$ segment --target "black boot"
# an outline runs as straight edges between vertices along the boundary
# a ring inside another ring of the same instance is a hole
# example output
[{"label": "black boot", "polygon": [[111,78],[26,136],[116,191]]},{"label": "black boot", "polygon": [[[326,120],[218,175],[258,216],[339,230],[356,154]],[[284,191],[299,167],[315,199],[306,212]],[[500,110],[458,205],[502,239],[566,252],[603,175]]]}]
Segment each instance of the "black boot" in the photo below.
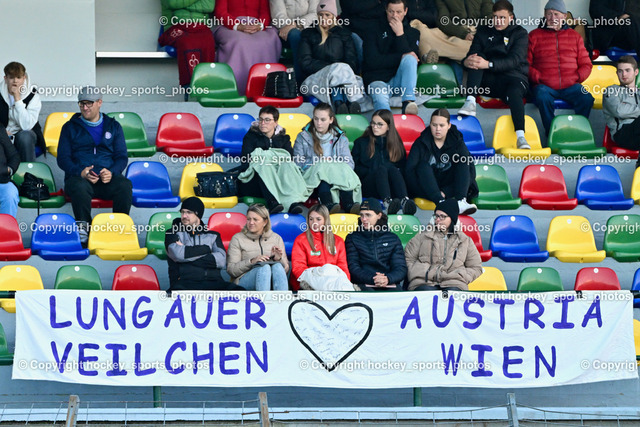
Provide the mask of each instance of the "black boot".
[{"label": "black boot", "polygon": [[402,207],[402,203],[401,199],[395,198],[394,199],[393,198],[389,204],[389,205],[387,213],[389,215],[394,215],[398,213]]},{"label": "black boot", "polygon": [[360,203],[356,202],[354,204],[353,195],[353,191],[340,191],[339,194],[340,198],[340,202],[345,211],[354,214],[359,214],[360,210]]},{"label": "black boot", "polygon": [[288,212],[290,214],[302,214],[304,211],[304,204],[299,202],[297,202],[292,204],[291,204],[289,209]]},{"label": "black boot", "polygon": [[319,196],[320,202],[326,206],[330,213],[331,214],[338,213],[342,213],[342,211],[341,207],[339,203],[333,203],[333,200],[330,192],[326,192],[328,193],[320,193]]},{"label": "black boot", "polygon": [[267,206],[270,214],[274,214],[282,212],[284,209],[283,205],[279,203],[276,199],[271,199],[267,201]]},{"label": "black boot", "polygon": [[415,203],[412,199],[406,197],[402,199],[401,204],[401,208],[404,215],[415,215],[416,211],[417,211],[417,207]]}]

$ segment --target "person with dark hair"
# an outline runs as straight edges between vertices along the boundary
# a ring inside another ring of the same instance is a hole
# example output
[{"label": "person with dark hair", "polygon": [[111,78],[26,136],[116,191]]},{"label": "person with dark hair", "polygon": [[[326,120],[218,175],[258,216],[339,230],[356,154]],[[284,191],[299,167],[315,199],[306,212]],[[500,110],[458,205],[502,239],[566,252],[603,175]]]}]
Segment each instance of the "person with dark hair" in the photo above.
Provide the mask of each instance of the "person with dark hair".
[{"label": "person with dark hair", "polygon": [[219,233],[208,229],[202,220],[205,209],[203,202],[197,197],[189,197],[183,201],[180,210],[180,218],[174,219],[172,226],[165,234],[165,244],[168,260],[168,268],[171,291],[190,290],[244,290],[244,288],[224,281],[221,275],[222,269],[226,267],[226,253]]},{"label": "person with dark hair", "polygon": [[402,290],[402,286],[407,270],[402,244],[398,236],[389,230],[387,217],[382,211],[382,206],[376,198],[368,198],[363,201],[360,212],[359,226],[357,230],[347,235],[345,242],[348,264],[352,282],[364,291],[375,290]]},{"label": "person with dark hair", "polygon": [[435,203],[447,199],[455,199],[459,206],[459,214],[470,215],[477,210],[477,206],[466,201],[479,194],[475,180],[475,169],[474,162],[464,142],[462,133],[458,130],[456,126],[451,124],[449,112],[445,109],[437,109],[432,114],[429,127],[424,130],[412,146],[407,161],[405,176],[412,197],[419,197],[427,199]]},{"label": "person with dark hair", "polygon": [[468,72],[466,86],[467,100],[457,114],[476,116],[476,95],[486,95],[504,99],[509,105],[517,139],[517,149],[531,149],[525,138],[525,118],[524,99],[528,89],[528,64],[527,60],[528,32],[521,26],[514,23],[513,5],[507,0],[498,0],[493,6],[493,25],[482,25],[478,27],[469,51],[463,63]]},{"label": "person with dark hair", "polygon": [[363,197],[373,197],[383,200],[388,214],[395,214],[402,210],[403,214],[414,215],[417,210],[415,203],[408,196],[407,188],[404,178],[404,172],[406,161],[406,152],[400,136],[396,130],[393,115],[390,110],[377,110],[373,114],[370,124],[361,137],[355,140],[352,153],[355,164],[355,171],[362,183]]},{"label": "person with dark hair", "polygon": [[0,214],[8,214],[16,218],[18,209],[19,195],[18,189],[15,184],[11,182],[11,178],[18,168],[20,161],[19,155],[9,138],[4,127],[0,123]]},{"label": "person with dark hair", "polygon": [[[317,188],[317,192],[321,203],[326,206],[330,213],[340,213],[345,211],[356,214],[359,212],[360,203],[354,199],[354,191],[344,189],[346,181],[344,174],[355,175],[352,171],[354,166],[353,159],[349,150],[349,142],[345,134],[339,126],[330,105],[325,103],[320,103],[313,109],[313,118],[298,135],[294,147],[294,162],[304,171],[319,163],[326,162],[336,165],[340,164],[344,167],[334,166],[333,172],[337,172],[337,168],[341,169],[341,173],[327,174],[328,181],[322,180]],[[335,202],[332,194],[334,186],[338,192],[339,203]]]},{"label": "person with dark hair", "polygon": [[591,32],[592,36],[593,47],[601,52],[603,52],[612,47],[616,47],[629,50],[634,50],[636,54],[640,53],[640,2],[636,0],[591,0],[589,4],[589,13],[594,22],[598,22],[598,25],[594,25]]},{"label": "person with dark hair", "polygon": [[[639,90],[636,86],[636,79],[639,73],[637,61],[631,56],[622,56],[617,63],[617,74],[620,84],[607,87],[603,94],[603,113],[612,138],[618,146],[632,150],[640,150],[640,141],[638,137],[640,133],[640,95]],[[636,164],[636,168],[640,166],[640,157]]]},{"label": "person with dark hair", "polygon": [[37,89],[31,85],[24,65],[17,62],[11,62],[4,67],[4,78],[0,85],[0,124],[5,128],[4,133],[9,136],[18,152],[22,162],[35,162],[35,147],[39,146],[45,153],[46,146],[38,119],[41,108],[41,101]]},{"label": "person with dark hair", "polygon": [[437,203],[433,217],[435,225],[428,225],[426,230],[421,232],[410,240],[405,249],[405,253],[408,272],[407,277],[409,290],[441,290],[445,289],[462,290],[468,290],[468,285],[482,274],[481,258],[477,249],[470,237],[466,235],[460,227],[458,221],[458,206],[455,200],[447,199]]}]

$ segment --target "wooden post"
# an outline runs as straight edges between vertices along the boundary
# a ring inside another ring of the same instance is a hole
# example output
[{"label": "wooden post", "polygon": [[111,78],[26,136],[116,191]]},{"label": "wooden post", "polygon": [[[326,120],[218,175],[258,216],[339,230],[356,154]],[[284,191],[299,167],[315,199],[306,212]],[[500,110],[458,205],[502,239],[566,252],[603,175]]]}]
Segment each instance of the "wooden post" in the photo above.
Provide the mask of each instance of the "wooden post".
[{"label": "wooden post", "polygon": [[269,427],[272,425],[270,424],[269,411],[267,397],[267,392],[259,392],[259,403],[260,423],[261,427]]},{"label": "wooden post", "polygon": [[76,395],[70,395],[69,400],[67,415],[65,427],[75,427],[76,425],[78,411],[79,403],[79,397]]}]

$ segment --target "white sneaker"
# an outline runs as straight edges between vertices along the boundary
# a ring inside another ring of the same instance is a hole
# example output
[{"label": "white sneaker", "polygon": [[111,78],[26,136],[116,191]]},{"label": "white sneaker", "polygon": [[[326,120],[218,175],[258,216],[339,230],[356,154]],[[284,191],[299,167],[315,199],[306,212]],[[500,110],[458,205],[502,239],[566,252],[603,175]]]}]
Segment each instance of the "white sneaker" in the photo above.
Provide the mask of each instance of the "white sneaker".
[{"label": "white sneaker", "polygon": [[464,198],[458,201],[459,209],[459,215],[470,215],[476,212],[477,211],[477,207],[475,204],[471,204],[467,202],[466,198]]},{"label": "white sneaker", "polygon": [[529,145],[524,136],[517,138],[517,148],[520,149],[531,149],[530,145]]},{"label": "white sneaker", "polygon": [[466,100],[463,106],[458,111],[458,115],[472,116],[476,116],[476,102],[471,100]]}]

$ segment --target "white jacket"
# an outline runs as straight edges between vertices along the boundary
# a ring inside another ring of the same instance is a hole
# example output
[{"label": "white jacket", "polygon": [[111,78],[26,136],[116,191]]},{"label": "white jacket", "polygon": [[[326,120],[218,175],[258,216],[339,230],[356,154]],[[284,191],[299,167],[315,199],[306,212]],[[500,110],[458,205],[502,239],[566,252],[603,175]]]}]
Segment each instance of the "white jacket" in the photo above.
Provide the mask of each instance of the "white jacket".
[{"label": "white jacket", "polygon": [[[41,108],[40,94],[36,93],[29,103],[27,108],[22,100],[15,102],[11,107],[11,99],[8,91],[8,87],[4,79],[0,83],[0,95],[9,107],[9,114],[7,131],[13,135],[22,130],[30,130],[35,126],[38,121],[39,115]],[[29,82],[29,78],[27,73],[23,88],[28,88],[29,90],[21,91],[22,99],[26,98],[30,94],[33,89]]]},{"label": "white jacket", "polygon": [[287,25],[292,24],[296,25],[300,24],[307,28],[311,27],[317,19],[317,7],[320,0],[269,0],[272,20],[272,25],[277,28],[281,28]]}]

